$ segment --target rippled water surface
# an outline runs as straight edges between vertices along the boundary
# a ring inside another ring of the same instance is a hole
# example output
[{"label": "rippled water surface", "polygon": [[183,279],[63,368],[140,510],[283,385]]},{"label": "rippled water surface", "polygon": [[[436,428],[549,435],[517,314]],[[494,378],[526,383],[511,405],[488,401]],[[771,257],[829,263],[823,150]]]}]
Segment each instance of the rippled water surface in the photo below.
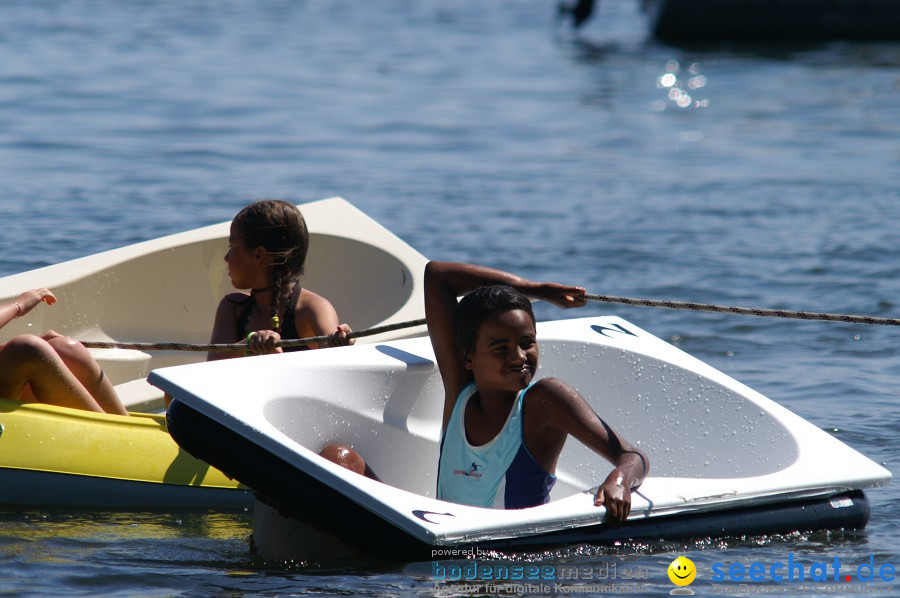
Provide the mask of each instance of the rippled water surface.
[{"label": "rippled water surface", "polygon": [[[340,194],[430,257],[481,262],[536,278],[583,284],[593,293],[897,317],[900,282],[900,46],[891,44],[671,47],[647,40],[637,3],[603,2],[598,16],[577,36],[556,21],[554,2],[394,1],[377,2],[209,1],[176,2],[10,1],[0,3],[0,272],[12,273],[227,219],[253,198],[282,197],[299,202]],[[412,595],[435,593],[428,563],[389,566],[362,562],[337,571],[258,561],[249,549],[250,516],[238,514],[4,512],[0,516],[0,590],[14,594],[199,595],[285,594]],[[894,471],[900,459],[898,333],[895,329],[591,304],[586,314],[619,314],[771,397]],[[801,560],[857,563],[873,558],[900,567],[898,492],[895,486],[869,491],[873,517],[866,531],[595,548],[582,546],[525,558],[556,563],[647,567],[653,592],[664,595],[673,587],[663,572],[675,557],[687,553],[704,575],[717,562],[784,562],[790,552]]]}]

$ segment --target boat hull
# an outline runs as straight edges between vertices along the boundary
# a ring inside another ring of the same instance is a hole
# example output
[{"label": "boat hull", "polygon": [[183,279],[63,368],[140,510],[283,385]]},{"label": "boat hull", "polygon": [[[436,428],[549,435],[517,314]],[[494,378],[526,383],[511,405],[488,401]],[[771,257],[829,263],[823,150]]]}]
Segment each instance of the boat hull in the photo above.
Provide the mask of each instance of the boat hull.
[{"label": "boat hull", "polygon": [[755,40],[769,42],[776,39],[789,42],[838,39],[859,40],[900,40],[900,1],[891,0],[649,0],[648,5],[652,34],[659,39],[682,42]]},{"label": "boat hull", "polygon": [[[763,396],[623,319],[607,317],[540,323],[541,375],[558,377],[576,386],[599,414],[650,455],[651,475],[632,496],[632,515],[623,526],[607,526],[603,507],[593,507],[593,493],[612,467],[578,442],[568,442],[557,464],[557,481],[548,504],[522,510],[493,510],[454,504],[434,499],[443,391],[427,337],[297,354],[251,358],[227,367],[212,363],[155,370],[150,379],[177,399],[169,408],[169,429],[179,445],[255,490],[275,511],[320,529],[359,550],[361,542],[390,539],[392,554],[406,559],[427,556],[435,547],[534,548],[554,544],[697,537],[865,526],[869,507],[862,490],[890,483],[891,473],[830,435]],[[385,484],[357,475],[317,456],[318,450],[330,442],[346,443],[360,451]],[[266,380],[267,391],[259,392],[258,380]],[[257,388],[254,402],[245,398]],[[288,558],[314,558],[305,553]]]},{"label": "boat hull", "polygon": [[166,509],[246,509],[252,506],[252,496],[248,489],[204,462],[198,460],[176,445],[168,432],[166,419],[162,415],[136,414],[128,417],[95,413],[55,406],[28,404],[0,398],[0,504],[9,507],[83,507]]},{"label": "boat hull", "polygon": [[[220,463],[229,473],[253,488],[261,502],[256,502],[255,517],[268,507],[267,522],[256,522],[254,536],[256,545],[264,557],[297,560],[338,559],[365,557],[409,562],[431,560],[444,549],[456,547],[466,552],[499,550],[505,552],[534,551],[574,544],[614,544],[624,541],[654,541],[769,534],[830,529],[863,529],[870,518],[870,504],[861,490],[839,492],[826,496],[721,510],[693,512],[628,521],[625,525],[613,525],[602,522],[582,527],[549,530],[515,537],[457,541],[438,544],[417,538],[370,511],[365,505],[348,497],[314,475],[308,474],[196,410],[176,401],[169,410],[170,425],[179,444],[202,459]],[[275,534],[291,539],[272,539]]]}]

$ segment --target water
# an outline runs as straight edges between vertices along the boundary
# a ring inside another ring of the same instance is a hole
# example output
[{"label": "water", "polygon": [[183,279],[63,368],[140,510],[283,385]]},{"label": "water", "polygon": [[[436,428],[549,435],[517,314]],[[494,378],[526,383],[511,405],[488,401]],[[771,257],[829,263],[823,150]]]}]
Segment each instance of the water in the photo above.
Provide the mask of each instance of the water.
[{"label": "water", "polygon": [[[434,0],[365,2],[226,1],[18,2],[0,3],[0,274],[8,274],[227,219],[253,198],[282,197],[300,202],[335,195],[347,198],[430,257],[486,263],[531,277],[582,284],[594,293],[897,317],[900,239],[900,47],[894,44],[672,47],[647,41],[637,3],[602,2],[600,13],[578,37],[557,24],[552,0],[494,3]],[[0,590],[17,595],[434,595],[429,563],[390,566],[362,562],[337,570],[258,561],[249,548],[250,517],[240,514],[29,512],[0,513]],[[591,304],[582,314],[619,314],[778,401],[894,471],[900,458],[898,331],[893,329]],[[651,590],[661,596],[672,588],[664,569],[683,553],[701,570],[694,590],[709,595],[712,564],[785,562],[789,553],[808,564],[837,558],[854,567],[870,558],[900,566],[898,490],[896,486],[869,491],[873,515],[866,531],[593,548],[584,546],[524,557],[524,561],[647,567]],[[803,595],[834,594],[823,587]]]}]

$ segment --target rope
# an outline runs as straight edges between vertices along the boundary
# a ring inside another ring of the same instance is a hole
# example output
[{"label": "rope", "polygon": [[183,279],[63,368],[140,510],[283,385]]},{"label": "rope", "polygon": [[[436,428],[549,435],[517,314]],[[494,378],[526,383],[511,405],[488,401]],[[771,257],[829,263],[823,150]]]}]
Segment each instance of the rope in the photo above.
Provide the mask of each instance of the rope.
[{"label": "rope", "polygon": [[810,320],[835,321],[876,325],[900,326],[900,318],[889,318],[866,316],[803,311],[753,308],[678,301],[641,299],[604,295],[585,294],[584,298],[588,300],[629,305],[685,310],[718,312],[767,317]]},{"label": "rope", "polygon": [[[585,294],[584,298],[589,301],[612,303],[628,305],[683,310],[716,312],[779,318],[821,321],[831,321],[875,325],[900,326],[900,318],[890,318],[855,315],[789,310],[755,308],[679,301],[642,299],[607,295]],[[244,351],[247,343],[219,344],[196,344],[182,343],[81,341],[85,347],[100,349],[130,349],[148,351],[188,351],[205,352]],[[424,318],[380,326],[348,333],[348,339],[364,337],[424,325],[427,321]],[[326,335],[299,339],[280,340],[276,344],[279,348],[289,348],[329,342],[330,337]]]},{"label": "rope", "polygon": [[[117,342],[95,341],[81,341],[81,344],[88,348],[105,349],[128,349],[150,351],[186,351],[207,352],[244,351],[247,347],[246,343],[239,343],[227,344],[223,343],[205,344],[146,342]],[[427,320],[423,318],[415,320],[384,325],[358,331],[351,332],[346,335],[348,339],[370,336],[425,324]],[[324,335],[299,339],[280,340],[275,345],[284,348],[304,346],[320,343],[328,343],[330,335]]]}]

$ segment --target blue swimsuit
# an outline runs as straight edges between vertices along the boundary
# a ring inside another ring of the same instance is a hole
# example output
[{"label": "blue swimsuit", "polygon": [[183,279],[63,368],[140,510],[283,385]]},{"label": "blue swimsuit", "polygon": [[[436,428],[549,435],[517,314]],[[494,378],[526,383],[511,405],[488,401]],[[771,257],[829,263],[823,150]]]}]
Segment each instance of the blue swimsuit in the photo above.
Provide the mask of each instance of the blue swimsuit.
[{"label": "blue swimsuit", "polygon": [[550,491],[556,480],[555,476],[544,471],[526,448],[522,435],[523,405],[525,396],[533,383],[518,393],[506,423],[495,438],[482,446],[472,446],[467,440],[464,427],[464,413],[469,399],[478,391],[473,381],[460,392],[441,444],[438,476],[437,497],[442,500],[479,507],[515,509],[536,506],[548,502]]}]

